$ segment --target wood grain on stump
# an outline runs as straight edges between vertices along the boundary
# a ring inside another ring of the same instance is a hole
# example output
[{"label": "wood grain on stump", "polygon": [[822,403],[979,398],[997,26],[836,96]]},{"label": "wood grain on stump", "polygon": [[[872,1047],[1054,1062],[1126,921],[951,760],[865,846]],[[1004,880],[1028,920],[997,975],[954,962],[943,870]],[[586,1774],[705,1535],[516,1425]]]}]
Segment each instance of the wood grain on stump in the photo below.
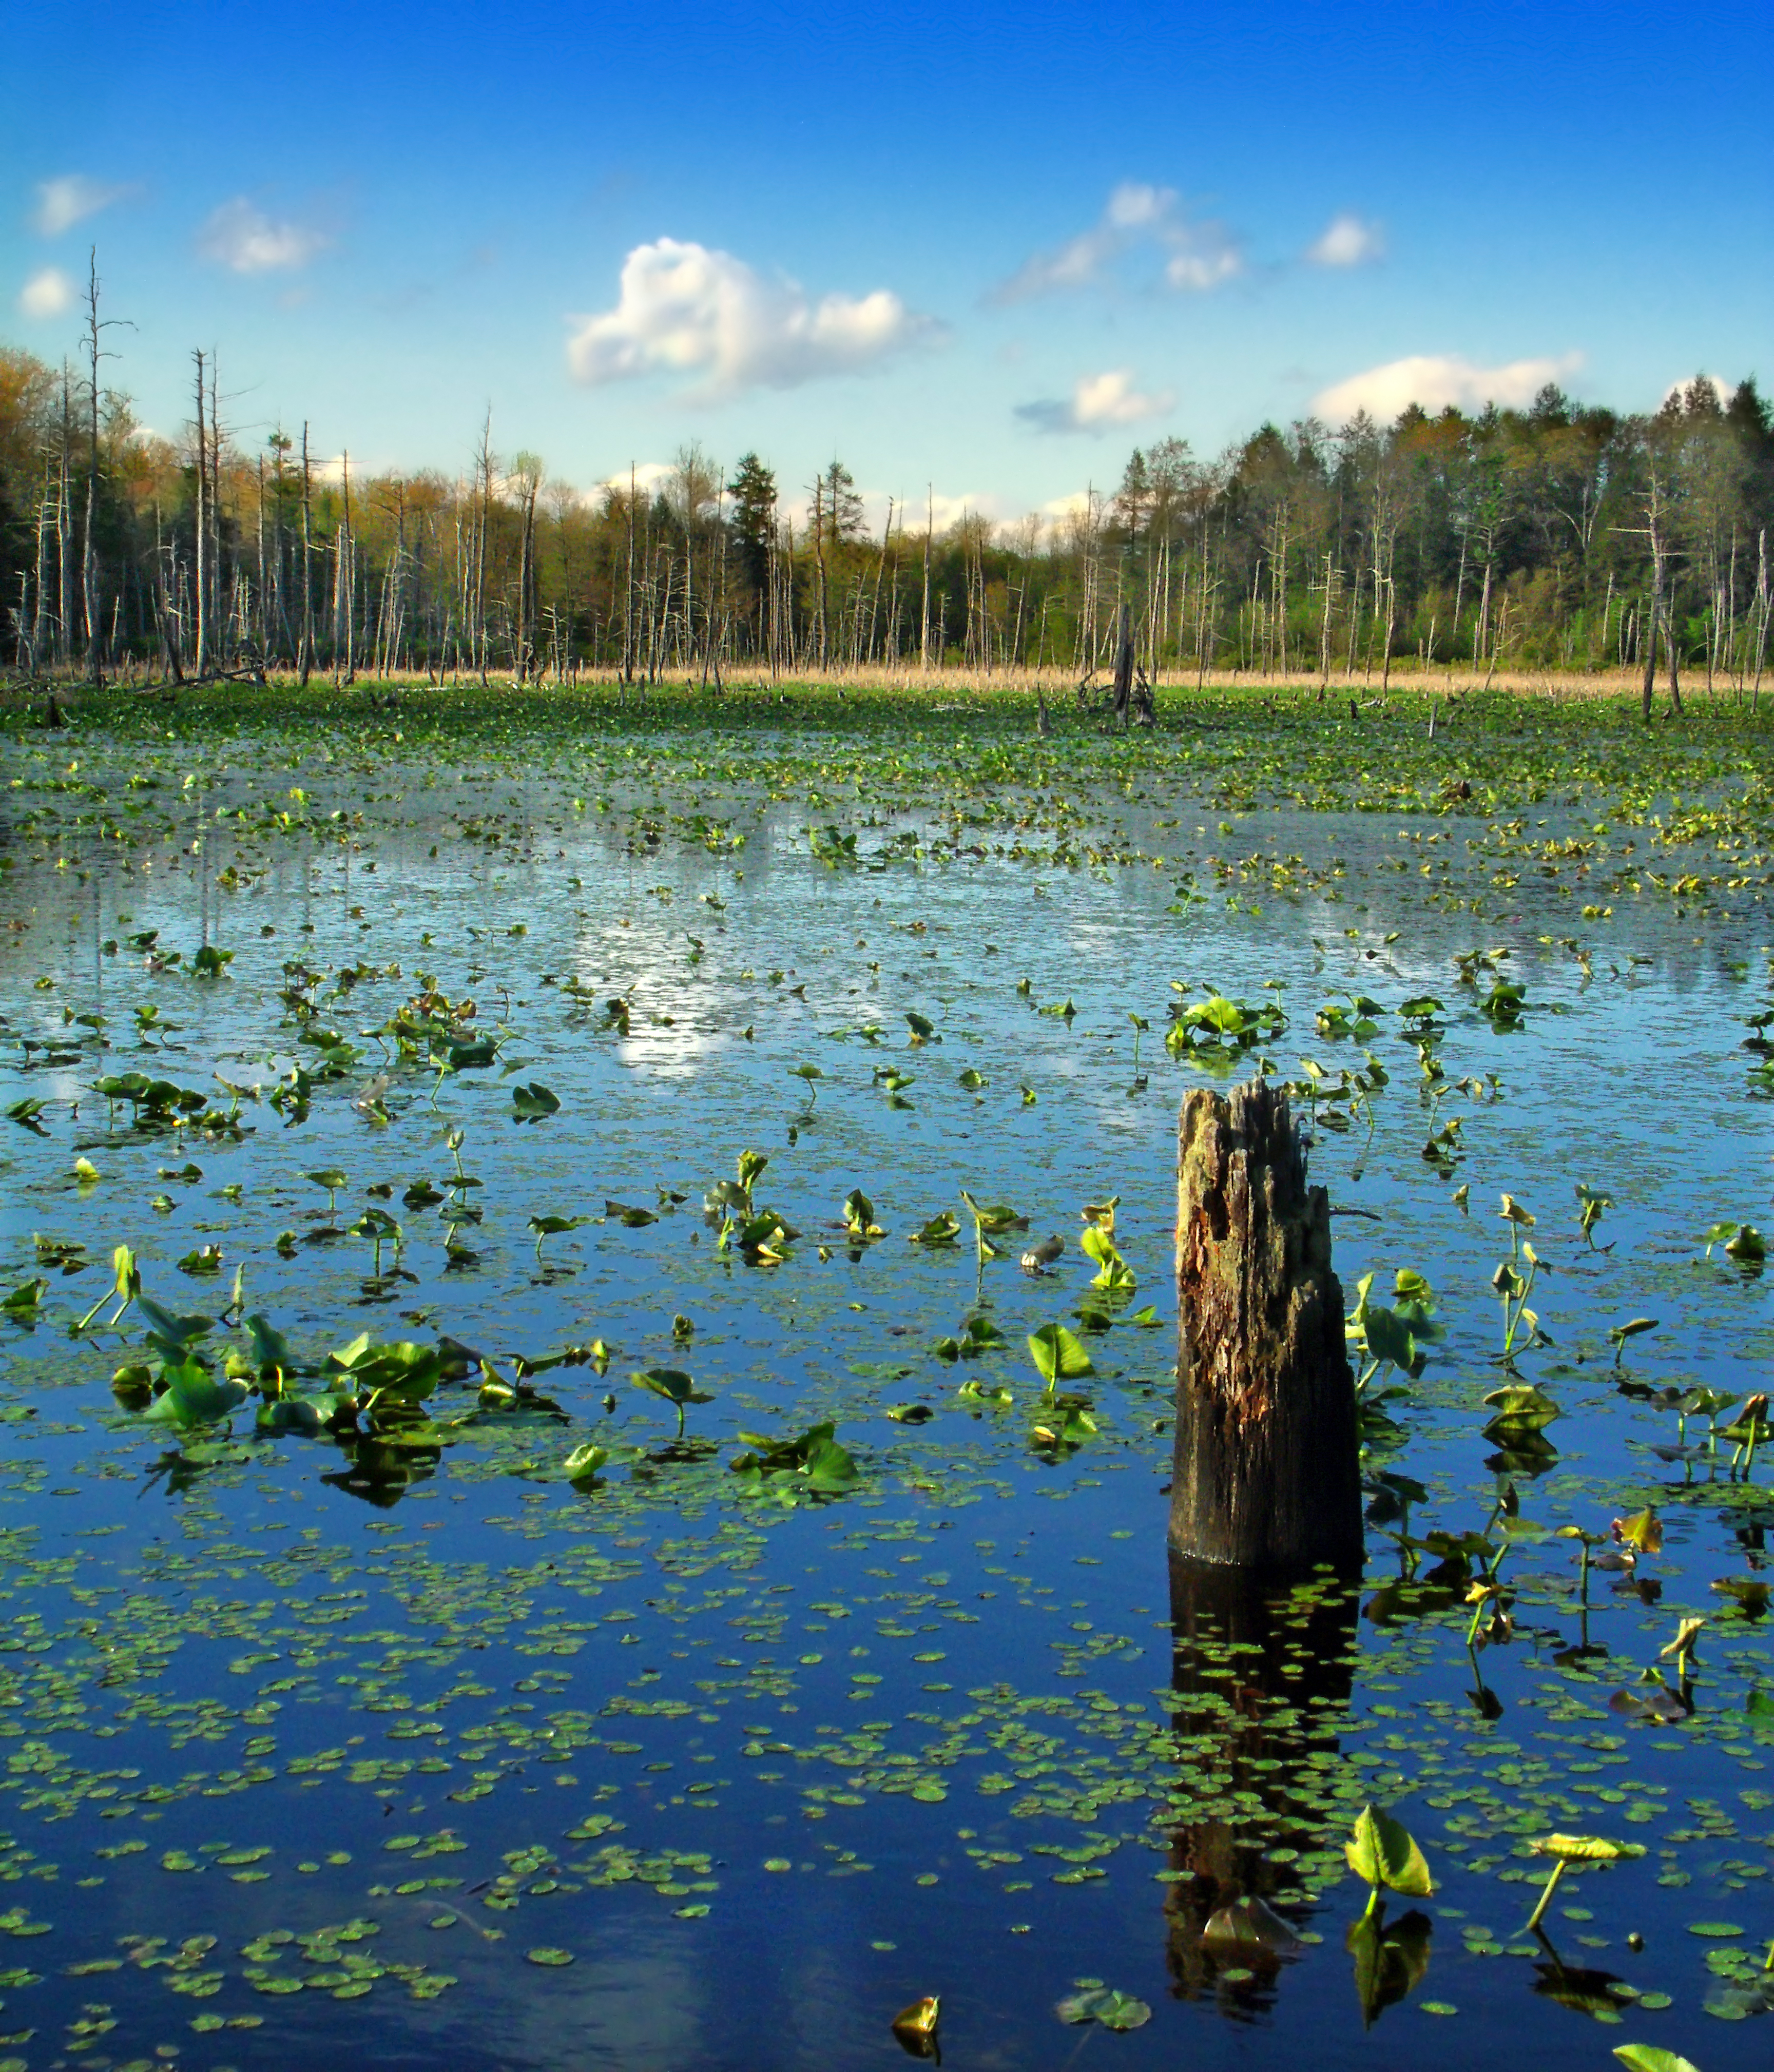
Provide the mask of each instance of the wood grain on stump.
[{"label": "wood grain on stump", "polygon": [[1179,1122],[1176,1255],[1179,1339],[1170,1544],[1185,1559],[1293,1574],[1322,1563],[1358,1568],[1363,1554],[1355,1383],[1345,1346],[1343,1293],[1334,1269],[1326,1190],[1307,1185],[1305,1156],[1285,1091],[1259,1079],[1234,1089],[1229,1098],[1202,1088],[1186,1099]]}]

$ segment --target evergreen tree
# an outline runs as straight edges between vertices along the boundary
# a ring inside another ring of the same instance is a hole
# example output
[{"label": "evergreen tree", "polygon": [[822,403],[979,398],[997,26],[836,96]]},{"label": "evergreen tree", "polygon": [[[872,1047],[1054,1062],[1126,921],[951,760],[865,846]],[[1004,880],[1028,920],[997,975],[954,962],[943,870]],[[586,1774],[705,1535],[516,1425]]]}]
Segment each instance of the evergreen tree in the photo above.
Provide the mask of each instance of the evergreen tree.
[{"label": "evergreen tree", "polygon": [[776,524],[777,489],[774,472],[763,463],[754,451],[742,455],[726,489],[731,501],[730,524],[731,541],[742,582],[754,597],[762,597],[768,586],[771,551]]}]

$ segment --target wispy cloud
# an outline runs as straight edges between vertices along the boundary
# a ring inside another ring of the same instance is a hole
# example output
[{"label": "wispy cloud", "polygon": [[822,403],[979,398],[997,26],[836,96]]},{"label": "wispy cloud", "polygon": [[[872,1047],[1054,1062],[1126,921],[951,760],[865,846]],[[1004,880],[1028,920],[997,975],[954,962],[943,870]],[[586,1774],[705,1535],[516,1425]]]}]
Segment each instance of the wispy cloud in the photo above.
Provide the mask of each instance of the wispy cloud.
[{"label": "wispy cloud", "polygon": [[1351,268],[1376,262],[1385,255],[1385,241],[1381,224],[1346,212],[1336,215],[1304,255],[1310,264],[1325,268]]},{"label": "wispy cloud", "polygon": [[28,318],[48,319],[62,314],[72,306],[76,291],[74,282],[60,269],[50,266],[38,272],[27,282],[18,298],[19,307]]},{"label": "wispy cloud", "polygon": [[291,220],[275,220],[245,196],[231,199],[214,211],[199,232],[198,246],[203,256],[241,274],[295,269],[305,265],[331,241],[322,230]]},{"label": "wispy cloud", "polygon": [[786,276],[770,280],[730,253],[664,236],[631,250],[623,265],[615,308],[581,319],[567,347],[570,368],[578,380],[593,385],[651,374],[699,376],[696,391],[706,401],[757,387],[789,388],[819,378],[861,371],[939,332],[934,320],[910,310],[897,294],[882,288],[858,298],[833,292],[815,300]]},{"label": "wispy cloud", "polygon": [[1031,256],[1016,272],[993,290],[990,299],[998,303],[1016,302],[1040,294],[1082,289],[1102,280],[1119,260],[1142,249],[1164,255],[1163,277],[1175,289],[1199,291],[1212,289],[1245,271],[1243,248],[1221,223],[1189,217],[1175,189],[1128,181],[1114,187],[1097,224],[1061,245]]},{"label": "wispy cloud", "polygon": [[80,221],[124,197],[132,191],[126,186],[108,184],[82,174],[68,174],[39,183],[36,190],[38,202],[31,219],[34,228],[45,236],[60,236]]},{"label": "wispy cloud", "polygon": [[1147,394],[1137,388],[1133,369],[1120,368],[1083,376],[1075,384],[1070,397],[1040,400],[1016,406],[1015,415],[1039,430],[1051,434],[1078,433],[1098,434],[1168,413],[1175,405],[1175,392],[1167,389]]},{"label": "wispy cloud", "polygon": [[1413,402],[1432,413],[1451,405],[1466,410],[1493,402],[1505,408],[1525,405],[1548,382],[1557,383],[1581,369],[1585,361],[1581,352],[1561,356],[1526,358],[1492,368],[1480,367],[1458,355],[1414,356],[1370,368],[1324,388],[1312,401],[1312,412],[1332,423],[1342,423],[1364,410],[1378,421],[1390,422]]}]

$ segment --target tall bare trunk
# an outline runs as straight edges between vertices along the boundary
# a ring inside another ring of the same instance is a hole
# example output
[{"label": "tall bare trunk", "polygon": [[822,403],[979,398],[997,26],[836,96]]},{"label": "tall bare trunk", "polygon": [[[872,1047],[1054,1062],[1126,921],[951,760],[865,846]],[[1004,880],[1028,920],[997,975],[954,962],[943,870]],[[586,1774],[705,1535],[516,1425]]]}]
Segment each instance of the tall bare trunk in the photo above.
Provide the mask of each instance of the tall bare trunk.
[{"label": "tall bare trunk", "polygon": [[194,574],[196,580],[195,609],[196,626],[194,666],[200,678],[206,672],[209,655],[210,632],[208,606],[206,509],[208,499],[207,421],[204,355],[200,349],[193,352],[196,366],[196,442]]},{"label": "tall bare trunk", "polygon": [[98,591],[98,563],[94,529],[97,484],[99,473],[99,395],[98,380],[101,327],[98,314],[99,297],[95,247],[90,249],[86,339],[88,362],[88,452],[84,502],[83,547],[83,602],[88,664],[95,688],[103,688],[104,657]]},{"label": "tall bare trunk", "polygon": [[305,689],[309,682],[315,660],[312,582],[311,472],[308,422],[304,420],[302,438],[302,552],[301,643],[298,665],[300,685]]},{"label": "tall bare trunk", "polygon": [[920,670],[927,675],[931,666],[931,558],[933,533],[933,487],[927,483],[927,526],[923,549],[922,610],[920,641]]}]

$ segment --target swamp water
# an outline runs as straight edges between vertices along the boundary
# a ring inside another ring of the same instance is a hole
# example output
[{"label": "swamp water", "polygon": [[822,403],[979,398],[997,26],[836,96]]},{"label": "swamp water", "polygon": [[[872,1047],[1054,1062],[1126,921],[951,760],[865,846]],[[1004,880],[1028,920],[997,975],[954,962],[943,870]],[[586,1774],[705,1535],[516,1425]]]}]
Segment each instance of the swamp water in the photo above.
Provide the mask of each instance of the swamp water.
[{"label": "swamp water", "polygon": [[[485,722],[441,699],[388,717],[341,695],[310,725],[97,708],[77,734],[5,737],[0,1254],[0,2069],[383,2065],[703,2066],[897,2064],[894,2015],[933,1994],[951,2066],[1610,2065],[1626,2041],[1682,2051],[1707,2072],[1767,2063],[1774,1685],[1766,1637],[1768,1461],[1738,1408],[1768,1376],[1770,1302],[1753,1235],[1770,1186],[1754,1019],[1768,1005],[1763,781],[1749,750],[1672,748],[1643,783],[1624,726],[1587,760],[1581,713],[1544,738],[1473,700],[1432,767],[1410,709],[1343,729],[1206,706],[1215,738],[1027,740],[1027,716],[722,713],[685,724],[598,708]],[[1182,1096],[1267,1063],[1310,1115],[1347,1298],[1370,1303],[1367,1576],[1253,1601],[1167,1572],[1175,1124]],[[1342,1844],[1369,1800],[1407,1825],[1436,1883],[1369,1919]],[[1566,1872],[1532,1935],[1550,1834],[1604,1836],[1644,1852]],[[1079,1365],[1046,1389],[1030,1336]],[[1066,1244],[1048,1272],[1019,1264],[1050,1233]]]}]

